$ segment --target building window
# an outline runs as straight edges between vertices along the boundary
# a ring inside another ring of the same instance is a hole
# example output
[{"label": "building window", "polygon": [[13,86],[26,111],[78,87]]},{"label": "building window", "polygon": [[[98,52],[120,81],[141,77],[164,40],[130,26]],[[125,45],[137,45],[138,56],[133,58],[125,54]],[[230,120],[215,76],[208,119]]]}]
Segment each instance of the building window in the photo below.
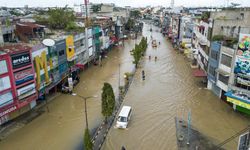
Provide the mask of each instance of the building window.
[{"label": "building window", "polygon": [[216,72],[216,70],[215,72],[216,68],[212,66],[209,66],[209,74],[212,74],[210,75],[215,76]]},{"label": "building window", "polygon": [[225,84],[227,85],[229,80],[229,77],[224,76],[220,74],[219,75],[219,80]]},{"label": "building window", "polygon": [[9,76],[5,76],[5,77],[0,78],[0,91],[2,91],[10,88],[11,86],[10,80]]},{"label": "building window", "polygon": [[224,54],[222,54],[221,60],[221,64],[228,66],[226,67],[231,67],[232,57]]},{"label": "building window", "polygon": [[218,60],[218,52],[217,51],[213,51],[212,49],[211,54],[211,58],[216,59],[214,60]]},{"label": "building window", "polygon": [[8,93],[1,94],[0,97],[0,107],[6,106],[7,105],[11,103],[13,103],[13,97],[12,92],[6,92]]},{"label": "building window", "polygon": [[61,56],[65,54],[64,50],[60,50],[59,52],[59,56]]},{"label": "building window", "polygon": [[1,60],[0,63],[0,69],[1,67],[0,71],[0,75],[8,72],[8,70],[6,60]]}]

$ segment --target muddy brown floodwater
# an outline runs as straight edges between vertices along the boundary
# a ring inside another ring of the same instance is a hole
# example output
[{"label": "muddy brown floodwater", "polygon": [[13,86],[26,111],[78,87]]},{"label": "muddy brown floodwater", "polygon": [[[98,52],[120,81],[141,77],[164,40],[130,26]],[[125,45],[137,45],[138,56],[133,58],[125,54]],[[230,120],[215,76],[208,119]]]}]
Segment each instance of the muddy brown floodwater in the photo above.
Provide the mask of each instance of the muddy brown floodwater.
[{"label": "muddy brown floodwater", "polygon": [[[103,146],[103,150],[120,150],[123,144],[128,150],[173,150],[177,149],[175,122],[174,117],[183,115],[187,117],[187,110],[191,110],[192,118],[192,125],[202,133],[211,138],[215,144],[219,143],[230,137],[237,132],[245,128],[250,123],[250,119],[238,113],[234,112],[230,106],[223,102],[210,91],[206,89],[202,88],[201,80],[193,77],[192,74],[192,70],[188,62],[182,54],[178,54],[172,47],[170,43],[158,32],[155,31],[159,28],[154,27],[152,35],[156,40],[161,42],[161,45],[156,49],[152,49],[150,44],[147,51],[147,55],[144,60],[142,67],[138,70],[134,80],[125,98],[123,105],[127,105],[132,106],[133,111],[131,120],[127,130],[116,129],[112,127]],[[237,138],[227,144],[223,148],[230,150],[236,149],[238,140]],[[144,29],[144,35],[146,35],[150,38],[149,26],[147,24]],[[146,78],[145,82],[141,80],[141,69],[145,70]],[[154,59],[148,60],[150,54],[152,58],[157,55],[158,59],[155,63]]]},{"label": "muddy brown floodwater", "polygon": [[[160,47],[154,50],[149,46],[147,53],[142,65],[144,67],[138,70],[134,80],[124,101],[124,105],[129,105],[133,107],[132,119],[127,130],[120,130],[111,128],[106,141],[103,147],[104,150],[119,150],[123,144],[128,150],[176,150],[176,143],[174,117],[179,114],[184,110],[191,109],[192,113],[192,125],[196,127],[199,131],[210,137],[214,138],[218,143],[229,137],[249,124],[249,119],[235,112],[226,104],[218,99],[211,91],[204,89],[200,89],[200,82],[192,76],[191,69],[188,64],[183,55],[176,53],[169,44],[159,32],[156,32],[154,27],[153,37],[158,41],[162,41]],[[46,112],[22,128],[11,134],[7,138],[0,142],[0,150],[77,150],[82,148],[83,131],[85,127],[84,110],[84,106],[83,102],[80,98],[69,95],[61,95],[49,103],[50,112]],[[87,103],[89,124],[89,128],[93,129],[98,126],[102,119],[101,110],[101,89],[104,82],[110,82],[117,94],[118,88],[118,64],[121,63],[121,84],[123,84],[123,73],[131,71],[133,67],[129,51],[134,47],[135,40],[125,41],[125,48],[120,48],[112,50],[104,61],[102,67],[94,66],[91,67],[81,74],[81,82],[76,87],[75,92],[84,96],[98,95],[97,99],[89,99]],[[225,145],[225,149],[234,150],[237,144],[237,139]],[[150,40],[149,26],[145,24],[144,33]],[[141,70],[145,69],[146,79],[143,83],[141,77]],[[152,59],[155,55],[159,58],[156,62]],[[151,61],[147,60],[149,54],[152,58]]]},{"label": "muddy brown floodwater", "polygon": [[[49,112],[46,112],[22,128],[16,131],[0,142],[0,150],[75,150],[82,149],[83,137],[83,132],[85,127],[84,108],[84,101],[78,97],[64,94],[62,94],[49,103]],[[87,100],[89,126],[90,130],[95,128],[102,122],[101,107],[101,90],[104,82],[110,82],[116,94],[118,90],[118,69],[120,63],[121,77],[121,84],[123,84],[123,73],[131,71],[133,67],[132,58],[129,51],[134,47],[135,41],[133,40],[129,40],[125,42],[125,47],[120,47],[112,50],[104,60],[102,67],[96,66],[92,66],[81,74],[81,81],[73,91],[83,96],[98,95],[98,98],[90,99]]]}]

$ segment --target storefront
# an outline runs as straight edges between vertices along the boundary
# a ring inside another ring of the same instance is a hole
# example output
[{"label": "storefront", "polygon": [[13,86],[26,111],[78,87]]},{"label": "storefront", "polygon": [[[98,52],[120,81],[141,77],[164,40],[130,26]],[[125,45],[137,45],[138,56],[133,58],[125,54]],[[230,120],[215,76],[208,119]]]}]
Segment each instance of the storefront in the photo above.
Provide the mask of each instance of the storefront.
[{"label": "storefront", "polygon": [[1,68],[0,79],[0,124],[12,119],[28,111],[33,108],[36,104],[37,94],[35,87],[36,82],[34,78],[35,74],[33,66],[31,59],[31,48],[25,45],[17,44],[18,45],[13,45],[0,48],[0,50],[6,52],[5,58],[1,57],[0,68]]}]

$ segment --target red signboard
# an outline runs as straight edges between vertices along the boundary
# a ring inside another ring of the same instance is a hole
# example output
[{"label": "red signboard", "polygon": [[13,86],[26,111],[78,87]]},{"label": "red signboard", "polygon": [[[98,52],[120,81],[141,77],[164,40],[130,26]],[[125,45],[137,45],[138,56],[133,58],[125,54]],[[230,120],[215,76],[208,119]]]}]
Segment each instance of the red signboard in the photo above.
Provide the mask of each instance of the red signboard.
[{"label": "red signboard", "polygon": [[10,113],[17,109],[17,107],[15,106],[13,106],[8,109],[2,112],[0,112],[0,117],[1,117]]},{"label": "red signboard", "polygon": [[32,68],[24,70],[14,73],[14,76],[16,84],[17,85],[21,84],[30,80],[34,79],[34,75],[32,69]]}]

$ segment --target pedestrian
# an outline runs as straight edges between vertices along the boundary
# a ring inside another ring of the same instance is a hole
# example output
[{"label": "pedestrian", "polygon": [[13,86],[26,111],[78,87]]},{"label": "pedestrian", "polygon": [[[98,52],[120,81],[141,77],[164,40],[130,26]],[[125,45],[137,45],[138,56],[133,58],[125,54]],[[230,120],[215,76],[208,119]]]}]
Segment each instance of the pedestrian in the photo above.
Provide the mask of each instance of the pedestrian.
[{"label": "pedestrian", "polygon": [[159,44],[160,46],[160,42],[159,40]]},{"label": "pedestrian", "polygon": [[157,56],[155,56],[155,61],[157,61]]},{"label": "pedestrian", "polygon": [[151,60],[151,55],[149,55],[149,60]]}]

